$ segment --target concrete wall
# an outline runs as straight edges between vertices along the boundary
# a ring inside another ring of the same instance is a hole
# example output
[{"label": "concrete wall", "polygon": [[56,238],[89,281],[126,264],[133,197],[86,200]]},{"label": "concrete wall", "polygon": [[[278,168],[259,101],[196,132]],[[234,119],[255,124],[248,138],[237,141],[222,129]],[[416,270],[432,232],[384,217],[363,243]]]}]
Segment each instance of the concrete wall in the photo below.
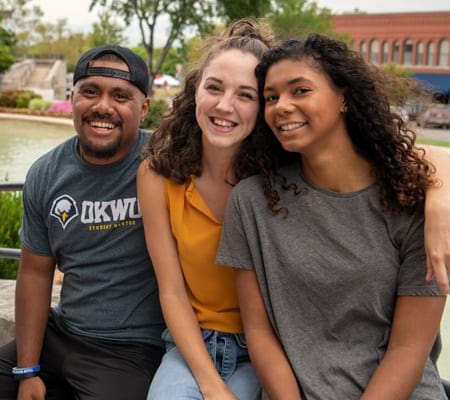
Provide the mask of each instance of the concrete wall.
[{"label": "concrete wall", "polygon": [[[16,280],[0,280],[0,346],[6,343],[14,338],[14,314],[15,288]],[[54,285],[53,289],[52,302],[53,306],[58,303],[61,285]],[[31,302],[34,299],[30,299]]]},{"label": "concrete wall", "polygon": [[11,89],[18,90],[30,90],[41,95],[44,99],[51,100],[66,100],[67,77],[67,65],[64,60],[56,59],[26,59],[12,65],[3,75],[0,82],[0,91]]},{"label": "concrete wall", "polygon": [[24,87],[25,84],[27,83],[31,76],[35,67],[35,61],[32,59],[27,59],[14,63],[0,78],[0,91],[11,90],[18,90]]}]

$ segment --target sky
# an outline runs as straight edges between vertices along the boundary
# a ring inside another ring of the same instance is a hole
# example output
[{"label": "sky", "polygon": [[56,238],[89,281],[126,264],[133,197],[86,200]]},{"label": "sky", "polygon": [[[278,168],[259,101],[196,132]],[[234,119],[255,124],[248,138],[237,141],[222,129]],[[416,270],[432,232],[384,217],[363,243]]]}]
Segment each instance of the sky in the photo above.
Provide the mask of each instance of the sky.
[{"label": "sky", "polygon": [[[356,9],[370,13],[399,12],[436,11],[450,11],[450,4],[449,0],[396,0],[386,1],[364,0],[315,0],[319,7],[325,7],[330,9],[334,13],[338,14],[355,10]],[[93,22],[97,21],[97,9],[89,13],[89,8],[90,0],[63,1],[59,0],[31,0],[29,5],[39,5],[44,13],[43,20],[54,23],[59,19],[66,18],[68,23],[68,28],[72,31],[78,32],[90,30]],[[128,45],[132,46],[137,44],[139,40],[139,34],[136,26],[132,26],[125,31],[129,41]],[[162,36],[157,41],[157,45],[161,45],[164,41]],[[164,29],[157,29],[160,35],[164,34]]]}]

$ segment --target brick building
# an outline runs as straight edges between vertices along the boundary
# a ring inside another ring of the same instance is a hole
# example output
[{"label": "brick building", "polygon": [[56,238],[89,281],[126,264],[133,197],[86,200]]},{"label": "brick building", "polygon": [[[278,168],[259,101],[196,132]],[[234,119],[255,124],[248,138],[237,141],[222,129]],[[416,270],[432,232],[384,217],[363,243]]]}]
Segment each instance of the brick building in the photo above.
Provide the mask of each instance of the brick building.
[{"label": "brick building", "polygon": [[415,78],[420,80],[432,87],[435,91],[446,95],[450,95],[450,11],[443,11],[439,12],[425,12],[403,13],[370,14],[362,13],[333,15],[333,24],[336,31],[341,34],[347,34],[351,39],[353,48],[357,51],[369,62],[376,64],[383,64],[394,63],[411,70]]}]

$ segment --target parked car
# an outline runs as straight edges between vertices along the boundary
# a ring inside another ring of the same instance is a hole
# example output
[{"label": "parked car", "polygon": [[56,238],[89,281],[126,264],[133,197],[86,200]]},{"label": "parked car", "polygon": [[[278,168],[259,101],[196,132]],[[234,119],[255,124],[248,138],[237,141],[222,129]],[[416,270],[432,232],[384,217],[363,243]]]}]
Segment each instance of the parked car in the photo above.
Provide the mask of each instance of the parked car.
[{"label": "parked car", "polygon": [[450,128],[450,106],[443,104],[436,104],[431,106],[425,110],[420,113],[417,117],[417,124],[422,127],[433,127]]}]

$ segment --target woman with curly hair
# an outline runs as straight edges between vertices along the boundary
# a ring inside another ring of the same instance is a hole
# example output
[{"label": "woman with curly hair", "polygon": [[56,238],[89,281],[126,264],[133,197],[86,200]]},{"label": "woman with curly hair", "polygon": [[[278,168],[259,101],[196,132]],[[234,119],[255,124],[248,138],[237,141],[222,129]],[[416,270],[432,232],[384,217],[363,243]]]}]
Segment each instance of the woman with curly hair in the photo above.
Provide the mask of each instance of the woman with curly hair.
[{"label": "woman with curly hair", "polygon": [[267,132],[267,138],[273,137],[271,160],[261,175],[243,180],[237,185],[230,197],[217,259],[218,263],[236,268],[238,294],[250,356],[265,391],[271,399],[365,399],[446,399],[438,373],[428,355],[435,339],[446,300],[435,281],[425,279],[426,255],[424,244],[424,194],[435,185],[434,168],[414,145],[414,135],[390,109],[381,76],[342,42],[322,35],[312,34],[304,40],[289,40],[267,52],[256,69],[266,122],[273,133]]},{"label": "woman with curly hair", "polygon": [[203,60],[186,77],[183,90],[174,98],[170,114],[164,117],[161,124],[152,136],[147,150],[148,158],[141,164],[137,176],[138,193],[148,247],[156,274],[163,313],[168,329],[163,335],[167,351],[150,387],[147,399],[211,399],[250,400],[256,397],[261,387],[248,357],[236,292],[234,270],[215,265],[215,258],[228,196],[236,182],[259,171],[257,161],[266,153],[257,122],[259,106],[255,67],[274,38],[264,24],[245,19],[233,23],[223,38],[208,44],[208,50]]}]

